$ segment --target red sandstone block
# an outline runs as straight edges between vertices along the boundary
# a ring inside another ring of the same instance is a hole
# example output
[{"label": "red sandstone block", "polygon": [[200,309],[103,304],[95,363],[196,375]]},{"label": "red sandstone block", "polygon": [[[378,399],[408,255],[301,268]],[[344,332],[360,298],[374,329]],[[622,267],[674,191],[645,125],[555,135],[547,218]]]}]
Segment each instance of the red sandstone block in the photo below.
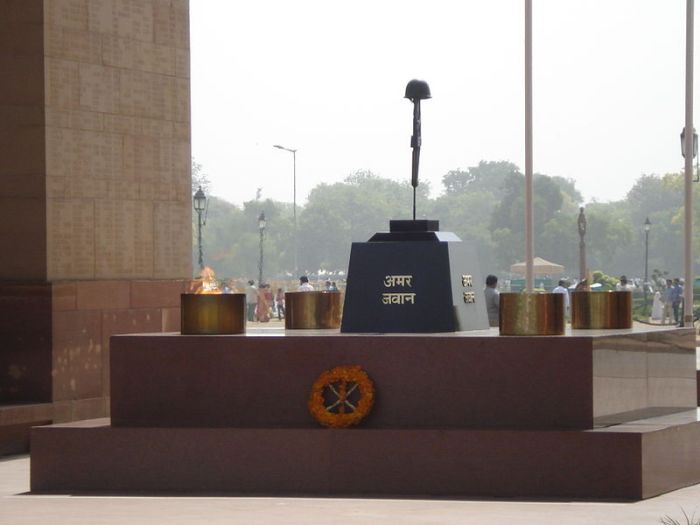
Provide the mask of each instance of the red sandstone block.
[{"label": "red sandstone block", "polygon": [[[3,175],[3,183],[9,188],[3,191],[4,197],[29,198],[39,198],[44,199],[46,195],[46,178],[44,174],[30,171],[24,167],[13,166],[4,164],[4,157],[3,160],[3,166],[7,173]],[[31,148],[24,148],[32,151],[17,156],[25,157],[37,154],[37,150],[31,150]],[[3,140],[1,132],[0,134],[0,141]],[[38,155],[44,155],[40,151]]]},{"label": "red sandstone block", "polygon": [[0,403],[46,402],[51,400],[51,354],[50,331],[30,333],[10,334],[0,334]]},{"label": "red sandstone block", "polygon": [[133,309],[129,310],[117,310],[103,311],[102,317],[102,396],[108,396],[110,392],[110,371],[109,367],[110,357],[110,336],[115,334],[136,333],[150,333],[162,331],[162,322],[163,313],[158,309]]},{"label": "red sandstone block", "polygon": [[[0,201],[0,237],[4,242],[5,247],[11,246],[12,250],[6,249],[0,252],[0,278],[12,280],[42,280],[46,278],[47,257],[46,242],[41,240],[46,238],[46,204],[44,198],[32,198],[2,197]],[[0,79],[3,74],[0,70]]]},{"label": "red sandstone block", "polygon": [[51,403],[36,403],[34,404],[8,405],[0,406],[0,427],[12,425],[27,424],[33,423],[39,421],[48,421],[52,420],[53,414],[53,407]]},{"label": "red sandstone block", "polygon": [[72,405],[70,401],[55,401],[53,404],[53,420],[54,424],[58,424],[72,421]]},{"label": "red sandstone block", "polygon": [[82,399],[75,400],[71,402],[72,410],[71,415],[73,421],[92,419],[103,417],[106,415],[106,401],[104,397],[98,397],[94,398]]},{"label": "red sandstone block", "polygon": [[131,281],[131,308],[147,308],[180,307],[180,294],[184,292],[186,287],[186,282],[182,280],[165,280],[145,281]]},{"label": "red sandstone block", "polygon": [[3,17],[6,17],[2,26],[3,29],[18,25],[35,25],[39,24],[40,29],[44,18],[44,11],[43,6],[44,2],[41,0],[6,0],[2,3],[7,7],[3,12]]},{"label": "red sandstone block", "polygon": [[20,105],[29,105],[42,104],[44,100],[44,58],[41,54],[33,55],[18,55],[0,54],[0,78],[14,80],[10,81],[0,82],[0,100],[7,104]]},{"label": "red sandstone block", "polygon": [[103,339],[102,352],[102,396],[106,398],[110,396],[110,367],[109,365],[110,361],[110,357],[109,338]]},{"label": "red sandstone block", "polygon": [[75,282],[64,282],[60,283],[52,283],[52,307],[53,311],[73,310],[77,308],[77,287]]},{"label": "red sandstone block", "polygon": [[130,300],[130,282],[125,280],[123,281],[81,281],[77,282],[77,308],[80,310],[97,310],[129,308]]},{"label": "red sandstone block", "polygon": [[[0,20],[0,49],[14,55],[37,56],[41,56],[44,51],[44,30],[40,17],[38,23],[30,23],[12,22],[8,20]],[[26,11],[25,4],[31,3],[26,0],[19,0],[23,7],[4,9],[1,18],[5,18],[9,14]]]},{"label": "red sandstone block", "polygon": [[[45,159],[45,129],[43,124],[29,126],[25,125],[2,123],[0,127],[0,154],[3,160],[3,196],[7,197],[17,195],[28,197],[44,197],[46,192],[45,181],[46,164]],[[33,113],[27,112],[30,118],[34,118]],[[20,181],[17,176],[21,176],[25,179]],[[8,176],[14,176],[13,178],[8,180]]]},{"label": "red sandstone block", "polygon": [[74,311],[58,311],[53,313],[53,386],[54,400],[70,400],[102,396],[102,350],[101,313],[96,311]]},{"label": "red sandstone block", "polygon": [[168,332],[180,332],[181,328],[181,310],[178,306],[178,308],[162,308],[162,331],[167,333]]},{"label": "red sandstone block", "polygon": [[140,333],[152,333],[161,331],[162,316],[160,309],[150,308],[148,309],[110,310],[102,313],[102,331],[103,337],[107,339],[112,335],[117,334]]},{"label": "red sandstone block", "polygon": [[19,129],[38,127],[42,128],[46,125],[45,118],[45,114],[42,106],[38,105],[31,106],[3,104],[0,108],[0,132],[5,132],[9,130],[13,131]]},{"label": "red sandstone block", "polygon": [[[136,309],[120,311],[109,311],[103,312],[102,321],[102,395],[108,397],[110,393],[110,385],[109,362],[110,358],[109,343],[110,335],[122,333],[180,332],[180,310],[178,302],[178,307],[158,309]],[[172,281],[184,287],[186,282]],[[179,302],[179,290],[177,296]]]},{"label": "red sandstone block", "polygon": [[43,283],[29,284],[5,285],[0,286],[0,334],[34,334],[43,333],[48,339],[50,335],[51,323],[51,286]]},{"label": "red sandstone block", "polygon": [[26,423],[10,425],[0,425],[0,456],[6,455],[26,453],[29,449],[29,438],[31,427],[39,425],[44,425],[51,424],[51,420],[38,420],[31,423]]}]

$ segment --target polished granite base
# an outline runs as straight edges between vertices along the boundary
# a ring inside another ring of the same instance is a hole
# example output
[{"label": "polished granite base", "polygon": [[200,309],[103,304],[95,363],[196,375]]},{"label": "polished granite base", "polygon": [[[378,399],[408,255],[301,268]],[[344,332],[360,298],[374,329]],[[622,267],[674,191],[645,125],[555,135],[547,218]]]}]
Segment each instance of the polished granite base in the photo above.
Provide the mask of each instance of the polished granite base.
[{"label": "polished granite base", "polygon": [[368,428],[471,428],[590,429],[601,419],[607,424],[647,417],[646,410],[678,411],[697,407],[695,342],[693,329],[648,329],[628,330],[571,331],[564,336],[501,337],[496,329],[453,334],[409,335],[350,335],[331,330],[301,331],[223,336],[182,336],[178,334],[127,335],[113,336],[110,343],[111,415],[113,426],[202,427],[315,427],[306,405],[311,386],[322,371],[343,365],[361,365],[376,384],[377,395],[373,411],[362,425]]},{"label": "polished granite base", "polygon": [[120,428],[111,426],[106,419],[35,428],[32,434],[31,491],[35,493],[79,493],[88,492],[139,493],[178,492],[265,495],[467,497],[564,498],[607,500],[639,500],[700,482],[700,425],[696,410],[586,431],[551,431],[448,429],[395,429],[227,428]]},{"label": "polished granite base", "polygon": [[[111,338],[111,419],[35,428],[32,434],[32,492],[110,491],[127,492],[189,491],[202,493],[431,496],[615,499],[641,499],[700,482],[700,427],[696,406],[695,339],[693,329],[648,329],[613,331],[574,331],[558,337],[499,337],[496,330],[453,334],[407,335],[349,335],[331,331],[268,332],[235,336],[130,335]],[[361,365],[375,382],[376,406],[359,428],[332,430],[318,427],[305,408],[311,386],[322,371],[340,365]]]}]

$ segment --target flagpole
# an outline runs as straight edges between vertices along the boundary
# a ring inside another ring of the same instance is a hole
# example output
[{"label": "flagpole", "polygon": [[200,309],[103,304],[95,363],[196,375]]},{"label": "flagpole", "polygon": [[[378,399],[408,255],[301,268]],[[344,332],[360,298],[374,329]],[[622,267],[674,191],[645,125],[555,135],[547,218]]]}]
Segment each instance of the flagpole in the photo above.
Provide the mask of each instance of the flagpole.
[{"label": "flagpole", "polygon": [[684,304],[682,326],[693,326],[693,297],[694,279],[692,237],[692,181],[693,177],[692,168],[694,153],[693,104],[693,58],[694,36],[694,0],[687,0],[686,7],[686,72],[685,95],[685,143],[684,188],[685,192],[684,207],[684,251],[685,267]]},{"label": "flagpole", "polygon": [[531,292],[534,287],[533,263],[534,253],[533,227],[533,143],[532,130],[533,126],[532,117],[532,0],[525,0],[525,235],[526,291]]}]

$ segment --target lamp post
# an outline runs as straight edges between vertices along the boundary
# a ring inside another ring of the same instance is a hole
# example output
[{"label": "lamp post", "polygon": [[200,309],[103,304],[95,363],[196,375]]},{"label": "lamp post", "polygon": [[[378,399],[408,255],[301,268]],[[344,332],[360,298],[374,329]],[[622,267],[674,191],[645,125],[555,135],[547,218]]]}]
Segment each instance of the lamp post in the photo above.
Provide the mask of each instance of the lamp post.
[{"label": "lamp post", "polygon": [[648,252],[649,238],[649,234],[651,227],[651,223],[648,217],[647,217],[644,223],[645,241],[645,258],[644,281],[643,285],[644,287],[644,301],[645,313],[648,305],[647,300],[648,274]]},{"label": "lamp post", "polygon": [[258,287],[261,288],[263,281],[263,263],[264,259],[263,244],[264,234],[266,223],[265,215],[263,211],[261,211],[258,220],[260,240],[260,249],[259,264]]},{"label": "lamp post", "polygon": [[294,276],[298,278],[298,249],[297,226],[296,199],[296,155],[297,149],[288,148],[280,145],[275,145],[272,147],[292,153],[293,157],[293,224],[294,230],[293,234],[294,246]]},{"label": "lamp post", "polygon": [[206,219],[207,199],[200,185],[193,197],[193,203],[194,209],[197,213],[198,217],[198,263],[201,271],[204,269],[203,257],[202,234],[202,228],[206,223]]},{"label": "lamp post", "polygon": [[585,242],[584,238],[586,233],[587,223],[584,211],[584,207],[580,207],[580,211],[577,222],[578,228],[578,232],[580,237],[579,250],[579,282],[581,282],[588,277],[587,276],[585,247]]},{"label": "lamp post", "polygon": [[[694,158],[697,156],[698,148],[698,135],[694,127],[693,129],[692,144],[693,153],[691,158]],[[681,149],[682,157],[685,158],[686,156],[686,139],[685,128],[683,128],[680,135],[681,143]]]},{"label": "lamp post", "polygon": [[[691,164],[692,166],[692,159],[695,159],[697,157],[698,149],[698,135],[694,127],[693,129],[692,144],[693,151],[692,155]],[[681,143],[681,150],[682,156],[685,160],[686,154],[686,146],[685,129],[684,127],[680,135]],[[700,182],[700,168],[698,168],[698,164],[696,160],[696,173],[693,179],[692,178],[693,182]]]}]

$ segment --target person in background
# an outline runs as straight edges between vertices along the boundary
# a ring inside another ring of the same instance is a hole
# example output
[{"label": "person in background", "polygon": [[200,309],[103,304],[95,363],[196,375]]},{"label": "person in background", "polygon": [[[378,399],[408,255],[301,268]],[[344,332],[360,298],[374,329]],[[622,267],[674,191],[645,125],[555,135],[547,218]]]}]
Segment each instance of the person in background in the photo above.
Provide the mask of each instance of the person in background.
[{"label": "person in background", "polygon": [[247,315],[247,320],[250,322],[255,321],[255,317],[257,304],[258,300],[258,291],[255,285],[253,280],[249,280],[245,290],[246,295]]},{"label": "person in background", "polygon": [[682,317],[681,308],[683,297],[683,284],[679,278],[674,278],[673,283],[671,294],[671,300],[673,313],[675,324],[680,326],[682,323]]},{"label": "person in background", "polygon": [[313,286],[309,283],[308,276],[304,275],[299,278],[300,284],[298,288],[298,291],[314,291],[314,290]]},{"label": "person in background", "polygon": [[661,300],[663,304],[663,311],[661,319],[662,324],[672,324],[672,307],[673,281],[670,279],[666,279],[666,285],[662,295]]},{"label": "person in background", "polygon": [[653,299],[651,313],[651,320],[654,321],[661,322],[663,314],[664,305],[661,299],[661,291],[656,291],[653,295]]},{"label": "person in background", "polygon": [[564,295],[564,311],[566,316],[569,316],[570,302],[569,292],[566,286],[568,283],[564,280],[558,280],[558,286],[553,289],[551,293],[559,293]]},{"label": "person in background", "polygon": [[616,286],[616,290],[619,291],[632,291],[633,287],[628,281],[626,276],[622,275],[620,278],[619,282]]},{"label": "person in background", "polygon": [[331,291],[331,282],[332,281],[329,280],[325,281],[325,291]]},{"label": "person in background", "polygon": [[263,288],[266,302],[267,304],[268,316],[268,322],[274,313],[275,303],[275,296],[269,283],[266,283]]},{"label": "person in background", "polygon": [[337,292],[338,290],[336,282],[331,282],[330,286],[328,289],[328,291],[333,292]]},{"label": "person in background", "polygon": [[269,298],[268,293],[267,293],[269,285],[263,284],[259,284],[258,295],[258,299],[256,311],[257,322],[269,322],[270,320],[269,307],[270,309]]},{"label": "person in background", "polygon": [[487,313],[490,327],[499,327],[499,294],[497,287],[498,278],[494,275],[488,275],[485,282],[486,286],[484,291]]},{"label": "person in background", "polygon": [[276,294],[275,299],[277,310],[278,320],[280,320],[284,317],[285,313],[285,296],[284,292],[282,288],[278,288]]}]

